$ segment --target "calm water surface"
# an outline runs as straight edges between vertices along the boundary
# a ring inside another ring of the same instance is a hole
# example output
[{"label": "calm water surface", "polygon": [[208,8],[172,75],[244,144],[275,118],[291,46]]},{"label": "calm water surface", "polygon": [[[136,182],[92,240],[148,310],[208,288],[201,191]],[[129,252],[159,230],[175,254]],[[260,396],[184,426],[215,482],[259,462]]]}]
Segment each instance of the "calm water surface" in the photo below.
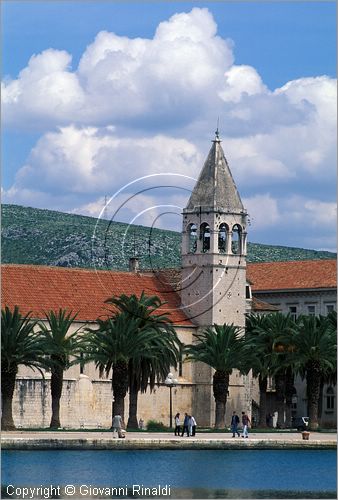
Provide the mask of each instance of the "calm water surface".
[{"label": "calm water surface", "polygon": [[[7,494],[7,487],[10,483],[16,487],[61,486],[62,491],[53,498],[114,498],[118,496],[115,492],[105,495],[102,488],[122,487],[120,497],[131,498],[133,485],[147,487],[170,486],[170,495],[162,498],[324,498],[336,498],[336,454],[334,450],[297,450],[273,451],[269,450],[159,451],[74,451],[54,450],[52,451],[2,451],[2,498],[17,498]],[[69,484],[75,486],[76,496],[65,495],[64,487]],[[134,497],[150,496],[139,490],[140,494],[135,493]],[[79,490],[81,485],[87,485],[88,489]],[[160,499],[161,495],[151,495]]]}]

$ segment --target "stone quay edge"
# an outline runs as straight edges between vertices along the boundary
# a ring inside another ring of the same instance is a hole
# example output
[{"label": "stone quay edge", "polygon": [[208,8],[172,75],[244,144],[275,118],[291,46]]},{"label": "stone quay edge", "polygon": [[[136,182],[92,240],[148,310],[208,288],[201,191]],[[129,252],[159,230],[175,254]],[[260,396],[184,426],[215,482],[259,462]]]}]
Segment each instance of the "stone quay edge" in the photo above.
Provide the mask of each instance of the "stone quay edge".
[{"label": "stone quay edge", "polygon": [[311,433],[308,441],[302,439],[301,433],[256,434],[252,433],[248,439],[238,438],[233,438],[228,434],[201,434],[194,437],[177,437],[163,433],[159,435],[148,433],[127,433],[125,439],[114,438],[112,433],[92,432],[39,432],[14,431],[10,432],[2,432],[1,445],[3,450],[101,450],[207,450],[260,449],[264,450],[273,449],[337,449],[337,433]]}]

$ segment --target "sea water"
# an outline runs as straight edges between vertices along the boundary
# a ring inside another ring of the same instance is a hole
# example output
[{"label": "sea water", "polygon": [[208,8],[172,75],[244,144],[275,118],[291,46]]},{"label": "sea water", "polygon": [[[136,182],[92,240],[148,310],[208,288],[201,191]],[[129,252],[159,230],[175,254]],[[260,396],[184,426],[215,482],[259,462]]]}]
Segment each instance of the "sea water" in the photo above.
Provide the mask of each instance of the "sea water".
[{"label": "sea water", "polygon": [[336,498],[336,454],[334,450],[172,450],[131,451],[118,450],[94,450],[6,451],[2,451],[2,498],[65,498],[69,500],[79,498],[277,498]]}]

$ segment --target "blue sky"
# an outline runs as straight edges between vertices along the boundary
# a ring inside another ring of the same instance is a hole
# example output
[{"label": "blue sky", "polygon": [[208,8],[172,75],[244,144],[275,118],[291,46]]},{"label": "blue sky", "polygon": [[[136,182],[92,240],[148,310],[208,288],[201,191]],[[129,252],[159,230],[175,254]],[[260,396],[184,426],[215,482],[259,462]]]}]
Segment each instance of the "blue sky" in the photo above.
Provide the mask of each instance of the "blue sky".
[{"label": "blue sky", "polygon": [[[133,199],[134,204],[117,213],[122,219],[150,225],[161,210],[158,205],[184,206],[187,195],[180,189],[182,181],[176,174],[187,175],[186,186],[189,190],[202,167],[219,116],[223,147],[237,185],[252,220],[249,238],[256,242],[335,250],[335,35],[335,2],[11,2],[2,3],[3,81],[2,155],[3,171],[3,200],[7,202],[99,216],[105,196],[111,197],[123,186],[142,176],[154,176],[126,187],[121,196],[143,188],[145,183],[153,189]],[[171,172],[171,188],[164,193],[156,184],[165,172]],[[181,229],[177,217],[157,219],[160,226]],[[140,216],[140,207],[150,209]],[[114,197],[114,203],[121,203],[120,197]],[[116,209],[111,202],[110,214]]]}]

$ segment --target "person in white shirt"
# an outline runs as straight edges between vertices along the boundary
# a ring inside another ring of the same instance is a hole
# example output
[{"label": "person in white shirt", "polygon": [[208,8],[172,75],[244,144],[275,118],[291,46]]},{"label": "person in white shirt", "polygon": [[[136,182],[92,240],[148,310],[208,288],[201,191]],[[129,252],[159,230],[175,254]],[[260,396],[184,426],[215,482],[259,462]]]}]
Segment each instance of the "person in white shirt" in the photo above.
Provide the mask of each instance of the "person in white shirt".
[{"label": "person in white shirt", "polygon": [[195,418],[192,416],[190,416],[190,434],[191,436],[195,436],[196,432],[196,426],[197,424]]},{"label": "person in white shirt", "polygon": [[113,432],[114,437],[115,437],[115,433],[117,433],[119,438],[120,438],[124,437],[122,431],[122,417],[119,415],[115,415],[113,418],[112,424]]}]

